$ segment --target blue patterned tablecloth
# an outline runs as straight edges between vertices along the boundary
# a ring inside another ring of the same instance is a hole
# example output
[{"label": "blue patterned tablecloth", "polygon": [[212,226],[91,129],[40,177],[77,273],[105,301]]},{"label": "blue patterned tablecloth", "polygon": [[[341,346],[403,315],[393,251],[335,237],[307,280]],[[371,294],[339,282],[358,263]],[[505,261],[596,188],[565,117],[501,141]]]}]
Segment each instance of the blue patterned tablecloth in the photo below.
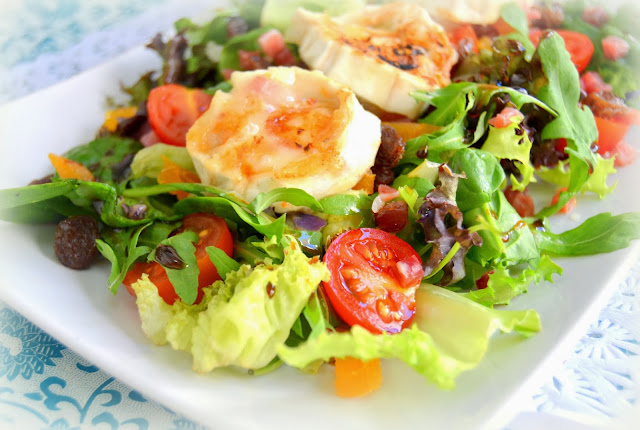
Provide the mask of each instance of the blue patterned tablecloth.
[{"label": "blue patterned tablecloth", "polygon": [[[199,425],[146,398],[77,355],[14,310],[0,302],[0,429],[54,429],[58,430],[94,428],[129,429],[198,429]],[[192,16],[211,9],[204,0],[146,0],[133,2],[129,0],[30,0],[9,2],[0,0],[0,103],[10,101],[70,77],[150,39],[157,32],[169,28],[174,20],[182,16]],[[513,430],[543,428],[586,429],[597,423],[602,428],[629,428],[619,419],[633,413],[640,394],[640,260],[638,260],[600,315],[591,325],[561,369],[540,387],[509,427]]]}]

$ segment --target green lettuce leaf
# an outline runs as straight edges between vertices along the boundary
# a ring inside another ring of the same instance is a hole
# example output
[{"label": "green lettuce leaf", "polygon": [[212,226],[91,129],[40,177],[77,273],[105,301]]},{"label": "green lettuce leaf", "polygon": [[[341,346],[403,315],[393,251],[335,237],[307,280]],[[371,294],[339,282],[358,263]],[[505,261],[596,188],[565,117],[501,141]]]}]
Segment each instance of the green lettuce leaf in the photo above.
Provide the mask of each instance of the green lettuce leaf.
[{"label": "green lettuce leaf", "polygon": [[499,330],[505,332],[515,331],[527,337],[540,330],[540,321],[536,311],[498,311],[480,305],[456,293],[428,284],[423,284],[418,290],[416,296],[416,315],[414,325],[396,334],[373,334],[359,326],[353,326],[349,332],[323,332],[296,347],[281,346],[277,354],[285,363],[298,368],[304,368],[318,359],[327,361],[333,357],[354,357],[365,361],[377,358],[398,358],[439,387],[446,389],[454,388],[456,377],[462,372],[477,366],[487,351],[491,335]]},{"label": "green lettuce leaf", "polygon": [[[600,154],[595,154],[596,163],[589,177],[579,190],[580,193],[592,192],[603,198],[610,193],[616,188],[617,182],[610,186],[607,183],[607,178],[616,171],[613,158],[605,159]],[[542,166],[536,170],[536,175],[544,181],[563,187],[567,187],[570,185],[571,173],[568,160],[558,162],[555,167],[551,168]]]},{"label": "green lettuce leaf", "polygon": [[133,285],[144,332],[157,344],[169,343],[173,348],[190,352],[193,356],[193,369],[203,373],[222,366],[238,366],[249,369],[258,369],[268,365],[289,336],[292,327],[320,282],[329,279],[329,272],[322,262],[312,263],[297,247],[289,249],[282,264],[277,266],[260,266],[253,268],[245,264],[237,271],[228,273],[225,281],[217,281],[209,288],[205,288],[204,298],[199,304],[189,305],[177,300],[173,305],[166,304],[158,295],[155,287],[146,276]]}]

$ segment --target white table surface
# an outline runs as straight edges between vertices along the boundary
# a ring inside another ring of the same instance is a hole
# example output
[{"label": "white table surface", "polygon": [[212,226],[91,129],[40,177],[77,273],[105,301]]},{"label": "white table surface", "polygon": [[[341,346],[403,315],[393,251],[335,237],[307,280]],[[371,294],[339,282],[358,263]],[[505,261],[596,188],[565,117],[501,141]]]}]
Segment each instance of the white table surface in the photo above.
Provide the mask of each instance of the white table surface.
[{"label": "white table surface", "polygon": [[[168,29],[177,18],[211,12],[211,6],[203,0],[99,0],[91,1],[69,0],[0,0],[0,104],[11,101],[63,80],[108,60],[132,47],[146,42],[156,33]],[[0,428],[23,429],[137,428],[142,429],[197,429],[202,427],[174,413],[167,407],[146,399],[138,393],[77,355],[18,313],[0,302]],[[540,381],[540,387],[507,428],[511,430],[552,429],[640,428],[640,381],[640,258],[560,368],[547,381]]]}]

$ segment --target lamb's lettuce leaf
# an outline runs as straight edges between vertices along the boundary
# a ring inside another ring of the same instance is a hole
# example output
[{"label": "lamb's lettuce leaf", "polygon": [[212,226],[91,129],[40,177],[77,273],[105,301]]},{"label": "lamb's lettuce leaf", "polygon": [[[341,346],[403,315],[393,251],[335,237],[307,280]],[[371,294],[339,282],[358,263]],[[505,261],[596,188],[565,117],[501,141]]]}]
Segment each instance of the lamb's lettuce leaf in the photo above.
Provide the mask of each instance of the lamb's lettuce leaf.
[{"label": "lamb's lettuce leaf", "polygon": [[491,201],[491,197],[495,192],[499,191],[505,179],[505,174],[497,158],[488,152],[469,148],[457,152],[452,159],[449,166],[456,172],[464,175],[465,177],[459,181],[456,196],[457,205],[462,212],[467,211],[481,206]]}]

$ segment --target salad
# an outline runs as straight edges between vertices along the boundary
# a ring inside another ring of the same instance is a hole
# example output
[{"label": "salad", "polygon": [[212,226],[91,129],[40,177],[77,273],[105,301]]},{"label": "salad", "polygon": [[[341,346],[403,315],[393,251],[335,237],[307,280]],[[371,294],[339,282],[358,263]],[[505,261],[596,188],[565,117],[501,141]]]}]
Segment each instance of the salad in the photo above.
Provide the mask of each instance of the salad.
[{"label": "salad", "polygon": [[[130,104],[111,109],[95,140],[60,154],[48,154],[55,173],[26,186],[0,191],[1,218],[15,222],[58,222],[53,249],[63,265],[82,270],[101,257],[112,263],[106,286],[113,293],[124,286],[135,298],[144,332],[154,341],[191,354],[198,373],[233,365],[258,376],[285,364],[311,373],[327,363],[335,366],[337,394],[348,397],[367,394],[381,386],[380,359],[400,359],[438,387],[453,389],[457,375],[479,364],[496,330],[530,337],[542,328],[537,311],[502,308],[537,283],[556,280],[563,270],[552,258],[598,254],[623,248],[640,236],[640,213],[600,213],[567,232],[552,232],[548,219],[570,212],[584,193],[603,197],[615,190],[606,178],[634,160],[635,149],[623,139],[630,127],[640,121],[637,106],[639,47],[627,10],[611,11],[577,2],[562,6],[497,4],[480,17],[456,9],[445,13],[425,2],[365,6],[361,1],[319,2],[300,0],[301,10],[281,1],[249,2],[219,13],[207,23],[179,20],[171,37],[156,36],[149,45],[164,59],[162,71],[147,74],[128,89]],[[549,188],[554,199],[537,202],[529,191],[534,186]]]}]

